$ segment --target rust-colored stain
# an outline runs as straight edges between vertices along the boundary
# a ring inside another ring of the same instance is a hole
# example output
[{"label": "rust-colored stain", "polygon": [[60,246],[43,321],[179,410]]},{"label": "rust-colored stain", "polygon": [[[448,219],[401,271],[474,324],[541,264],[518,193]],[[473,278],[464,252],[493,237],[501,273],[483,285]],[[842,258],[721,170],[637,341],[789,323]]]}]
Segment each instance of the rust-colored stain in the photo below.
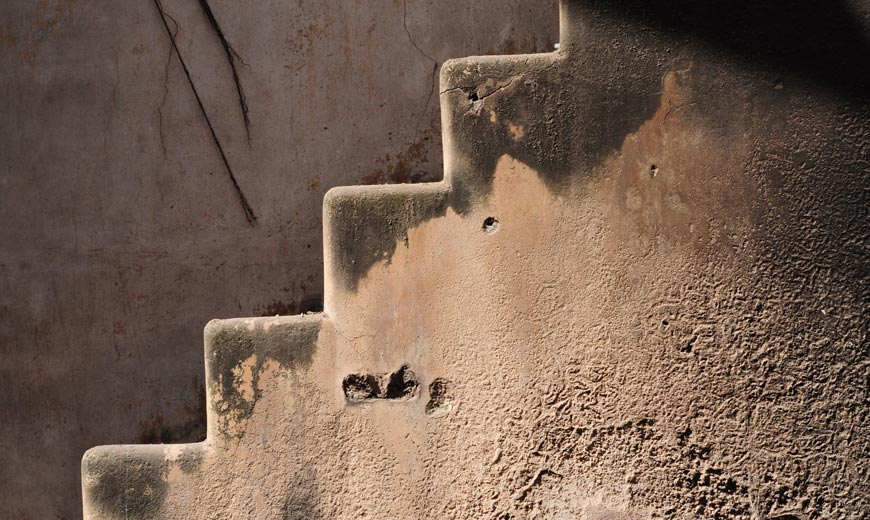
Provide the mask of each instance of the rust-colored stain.
[{"label": "rust-colored stain", "polygon": [[292,36],[288,36],[286,40],[294,52],[300,52],[309,50],[317,46],[319,42],[327,39],[332,33],[332,27],[334,23],[334,19],[327,15],[321,16],[320,23],[309,23],[307,26],[298,28]]},{"label": "rust-colored stain", "polygon": [[15,46],[18,40],[12,29],[7,25],[6,27],[0,28],[0,48],[6,46],[11,48]]},{"label": "rust-colored stain", "polygon": [[[609,190],[614,221],[623,222],[639,237],[656,237],[690,245],[700,251],[714,245],[729,247],[736,245],[740,234],[735,232],[742,223],[741,216],[748,214],[751,187],[748,181],[738,185],[724,183],[718,179],[732,166],[728,156],[723,154],[723,147],[698,144],[712,142],[711,131],[702,118],[703,108],[698,101],[690,69],[671,71],[663,76],[660,106],[654,115],[626,138],[620,150],[603,163],[602,169],[610,183]],[[710,176],[703,184],[693,181],[700,175]]]},{"label": "rust-colored stain", "polygon": [[697,214],[697,204],[704,194],[689,194],[682,178],[690,170],[703,168],[709,154],[692,146],[690,136],[699,130],[687,124],[682,117],[684,110],[694,108],[689,87],[689,70],[667,73],[662,80],[662,90],[660,106],[656,113],[635,132],[627,136],[620,151],[604,163],[606,170],[616,172],[612,185],[613,208],[618,208],[620,220],[633,223],[634,229],[644,236],[654,236],[660,233],[668,237],[689,240],[693,234],[706,233],[707,222],[688,217]]},{"label": "rust-colored stain", "polygon": [[22,51],[22,60],[29,65],[34,65],[38,55],[39,47],[47,40],[50,33],[57,28],[63,18],[70,15],[74,7],[78,4],[80,0],[39,0],[34,14],[29,33],[26,39],[27,43]]},{"label": "rust-colored stain", "polygon": [[376,160],[378,168],[361,178],[361,184],[365,185],[386,184],[396,184],[422,181],[422,174],[415,172],[416,166],[430,162],[428,156],[431,140],[431,130],[426,130],[403,151],[394,156],[387,152],[383,157]]},{"label": "rust-colored stain", "polygon": [[317,176],[312,176],[307,179],[307,188],[306,186],[307,191],[315,191],[319,189],[321,184],[320,178]]}]

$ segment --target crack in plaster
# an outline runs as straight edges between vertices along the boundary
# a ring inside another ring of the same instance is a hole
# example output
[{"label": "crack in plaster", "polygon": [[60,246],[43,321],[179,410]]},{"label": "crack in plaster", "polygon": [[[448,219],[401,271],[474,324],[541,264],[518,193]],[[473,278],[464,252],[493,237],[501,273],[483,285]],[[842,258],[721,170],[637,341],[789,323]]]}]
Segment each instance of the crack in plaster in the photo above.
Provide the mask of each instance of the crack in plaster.
[{"label": "crack in plaster", "polygon": [[420,125],[423,118],[427,112],[433,94],[435,89],[435,81],[439,65],[438,61],[421,49],[414,39],[409,30],[407,24],[407,0],[403,0],[403,27],[412,46],[422,55],[433,63],[433,67],[430,80],[430,89],[415,130],[415,136],[419,134]]},{"label": "crack in plaster", "polygon": [[231,44],[227,40],[222,29],[217,21],[207,0],[199,0],[200,7],[219,39],[231,70],[243,119],[247,139],[249,146],[251,138],[250,133],[250,127],[249,110],[245,94],[238,75],[236,64],[236,59],[244,65],[245,63]]},{"label": "crack in plaster", "polygon": [[153,0],[154,4],[157,9],[167,34],[171,42],[171,47],[175,52],[190,85],[198,106],[206,122],[214,142],[236,192],[248,223],[253,225],[257,219],[233,172],[222,146],[201,99],[185,62],[178,48],[175,36],[172,32],[167,21],[168,14],[165,11],[160,0]]}]

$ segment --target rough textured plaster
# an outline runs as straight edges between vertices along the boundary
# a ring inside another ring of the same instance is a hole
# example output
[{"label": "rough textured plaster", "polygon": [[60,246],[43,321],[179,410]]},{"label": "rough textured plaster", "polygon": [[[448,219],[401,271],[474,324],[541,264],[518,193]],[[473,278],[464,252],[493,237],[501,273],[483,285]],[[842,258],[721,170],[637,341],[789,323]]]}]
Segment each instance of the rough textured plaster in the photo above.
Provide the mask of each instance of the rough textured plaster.
[{"label": "rough textured plaster", "polygon": [[[861,519],[870,509],[868,482],[867,219],[867,176],[870,109],[865,98],[807,75],[771,73],[769,57],[759,62],[650,17],[639,22],[618,7],[576,0],[563,4],[562,51],[547,56],[461,59],[444,65],[441,94],[445,133],[445,181],[431,185],[337,189],[324,199],[325,313],[313,316],[213,322],[206,331],[206,359],[218,352],[234,352],[208,371],[209,437],[196,470],[178,473],[152,460],[148,448],[99,448],[85,455],[82,478],[87,483],[141,464],[129,477],[130,484],[159,482],[143,512],[157,518],[255,517],[260,518],[633,518]],[[425,390],[412,400],[347,402],[341,383],[349,374],[386,374],[407,364]],[[121,517],[114,488],[84,485],[88,518]],[[251,408],[244,397],[225,409],[225,395],[259,396]],[[443,395],[449,395],[450,409],[427,414]],[[855,23],[867,28],[866,10],[855,8]],[[279,360],[270,341],[278,336],[285,346]],[[587,106],[591,100],[611,100],[610,109]],[[840,56],[848,62],[866,50]]]},{"label": "rough textured plaster", "polygon": [[240,58],[236,65],[249,110],[249,143],[226,51],[197,1],[161,0],[178,27],[177,44],[233,170],[258,220],[250,227],[152,1],[6,0],[0,3],[0,285],[0,492],[0,519],[81,518],[79,462],[85,450],[99,444],[201,441],[205,434],[206,386],[200,332],[213,317],[281,315],[323,308],[321,208],[324,193],[334,186],[439,179],[442,171],[437,86],[433,63],[408,41],[438,61],[473,54],[547,51],[558,40],[556,1],[476,2],[414,0],[385,2],[252,1],[208,0],[214,17]]}]

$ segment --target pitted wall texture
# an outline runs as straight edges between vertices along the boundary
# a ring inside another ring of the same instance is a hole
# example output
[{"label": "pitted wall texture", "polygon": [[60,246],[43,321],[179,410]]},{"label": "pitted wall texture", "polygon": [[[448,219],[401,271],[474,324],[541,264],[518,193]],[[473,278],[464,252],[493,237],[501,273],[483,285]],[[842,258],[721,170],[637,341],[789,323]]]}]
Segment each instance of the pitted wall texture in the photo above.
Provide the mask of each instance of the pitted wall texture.
[{"label": "pitted wall texture", "polygon": [[[443,65],[440,89],[444,134],[444,180],[436,184],[335,188],[324,199],[325,310],[315,315],[214,321],[206,329],[208,440],[200,445],[97,447],[83,458],[83,493],[87,518],[123,518],[129,511],[148,518],[372,518],[797,519],[864,519],[870,509],[867,316],[868,179],[870,123],[866,37],[870,22],[866,3],[834,3],[822,13],[777,2],[756,10],[747,4],[678,5],[678,13],[656,3],[563,1],[560,51],[551,54],[455,59]],[[825,40],[780,42],[779,38],[826,35]]]}]

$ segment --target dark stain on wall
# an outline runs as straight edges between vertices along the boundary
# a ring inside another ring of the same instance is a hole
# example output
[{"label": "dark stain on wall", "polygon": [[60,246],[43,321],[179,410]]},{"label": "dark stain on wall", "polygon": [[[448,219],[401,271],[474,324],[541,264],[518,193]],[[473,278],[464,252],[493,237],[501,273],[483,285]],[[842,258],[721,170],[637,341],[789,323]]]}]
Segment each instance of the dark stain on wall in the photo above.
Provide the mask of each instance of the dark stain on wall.
[{"label": "dark stain on wall", "polygon": [[161,451],[154,450],[150,457],[144,457],[133,454],[117,454],[113,457],[100,456],[89,463],[89,474],[96,476],[96,482],[87,489],[92,501],[100,507],[100,511],[109,518],[117,519],[136,518],[151,518],[157,515],[165,499],[168,485],[163,478],[165,463]]},{"label": "dark stain on wall", "polygon": [[[566,34],[560,53],[448,61],[442,68],[442,108],[447,111],[453,148],[444,151],[455,158],[450,192],[442,196],[387,194],[343,202],[332,223],[340,272],[334,274],[352,291],[372,266],[391,257],[410,229],[428,219],[443,216],[449,206],[462,215],[490,193],[496,164],[505,154],[532,167],[556,196],[568,196],[608,159],[619,154],[627,136],[637,131],[661,109],[664,77],[669,73],[691,70],[683,86],[692,96],[694,124],[705,129],[704,142],[698,143],[696,156],[682,165],[705,167],[683,182],[701,190],[707,182],[722,183],[724,178],[736,189],[715,194],[736,208],[753,205],[758,209],[747,218],[755,218],[771,208],[759,208],[755,201],[760,182],[779,174],[781,178],[789,173],[784,164],[768,169],[745,151],[755,143],[784,155],[796,153],[795,130],[819,149],[817,174],[850,176],[851,181],[834,187],[850,207],[836,216],[837,221],[857,223],[868,198],[851,173],[870,153],[861,143],[870,124],[868,46],[860,29],[870,25],[839,2],[832,4],[831,15],[819,13],[818,8],[774,2],[775,7],[714,2],[712,10],[683,1],[677,6],[639,2],[568,2],[568,23],[578,34]],[[839,151],[837,130],[821,136],[813,127],[828,126],[832,116],[819,100],[832,97],[851,106],[852,120],[848,145],[857,155]],[[801,109],[795,103],[807,106],[814,122],[790,127],[787,112]],[[803,99],[770,98],[784,88]],[[712,151],[728,159],[708,167]],[[820,16],[826,20],[816,27],[812,21]],[[782,119],[782,128],[769,125]],[[755,101],[768,98],[767,106]]]},{"label": "dark stain on wall", "polygon": [[204,455],[204,447],[200,443],[182,446],[178,460],[167,461],[163,446],[140,446],[136,447],[120,446],[99,448],[85,456],[84,463],[87,467],[87,473],[95,479],[90,482],[85,482],[85,492],[90,496],[91,502],[99,508],[99,513],[111,519],[152,518],[159,516],[167,494],[169,472],[175,464],[186,474],[194,474],[198,472]]},{"label": "dark stain on wall", "polygon": [[289,491],[280,511],[282,520],[320,520],[326,517],[318,511],[316,496],[311,488],[313,479],[307,482],[299,482],[300,486]]},{"label": "dark stain on wall", "polygon": [[325,201],[332,215],[329,224],[334,227],[332,243],[327,246],[336,254],[337,270],[330,274],[355,291],[359,282],[373,265],[381,260],[389,260],[400,242],[409,247],[414,246],[407,242],[407,231],[428,220],[445,215],[450,203],[450,193],[445,190],[434,190],[423,192],[403,191],[380,191],[369,196],[331,194]]},{"label": "dark stain on wall", "polygon": [[262,307],[260,307],[255,311],[257,315],[262,317],[281,316],[294,315],[298,314],[298,307],[295,301],[291,301],[287,303],[279,300],[276,300]]},{"label": "dark stain on wall", "polygon": [[[310,365],[316,345],[321,323],[319,319],[308,319],[300,322],[296,321],[273,324],[266,333],[260,326],[250,330],[245,326],[234,327],[232,322],[219,322],[206,328],[208,351],[206,361],[215,380],[213,389],[215,401],[212,405],[221,425],[220,431],[224,436],[233,437],[226,427],[229,423],[241,423],[249,418],[262,394],[259,384],[260,371],[269,360],[277,361],[283,368],[302,367]],[[245,360],[252,359],[250,384],[253,392],[251,399],[247,399],[240,387],[241,382],[235,372]],[[214,332],[209,332],[210,327],[215,327]],[[239,433],[238,438],[244,435]]]},{"label": "dark stain on wall", "polygon": [[261,317],[290,316],[301,314],[323,312],[323,296],[319,294],[304,295],[298,302],[294,301],[285,302],[276,300],[262,307],[258,307],[254,314]]}]

